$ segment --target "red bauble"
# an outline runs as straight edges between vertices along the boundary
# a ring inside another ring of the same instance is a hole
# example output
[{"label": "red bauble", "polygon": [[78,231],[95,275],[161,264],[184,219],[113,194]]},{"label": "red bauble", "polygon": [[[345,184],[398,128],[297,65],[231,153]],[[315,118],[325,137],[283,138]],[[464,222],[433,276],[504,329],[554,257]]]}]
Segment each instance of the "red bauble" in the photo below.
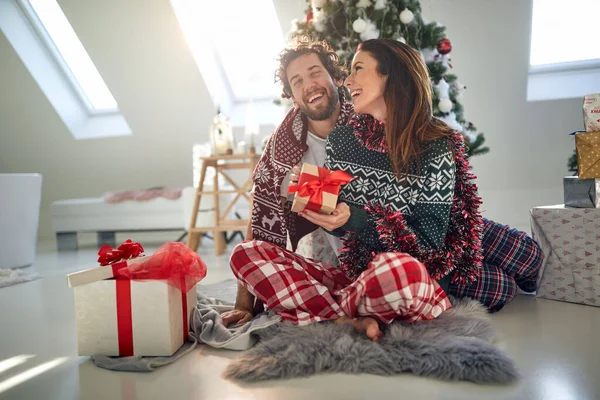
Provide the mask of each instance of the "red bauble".
[{"label": "red bauble", "polygon": [[447,54],[452,50],[452,46],[450,41],[446,38],[444,38],[438,42],[437,47],[438,52],[443,55]]},{"label": "red bauble", "polygon": [[306,16],[306,22],[310,22],[313,18],[313,12],[311,11],[309,11]]}]

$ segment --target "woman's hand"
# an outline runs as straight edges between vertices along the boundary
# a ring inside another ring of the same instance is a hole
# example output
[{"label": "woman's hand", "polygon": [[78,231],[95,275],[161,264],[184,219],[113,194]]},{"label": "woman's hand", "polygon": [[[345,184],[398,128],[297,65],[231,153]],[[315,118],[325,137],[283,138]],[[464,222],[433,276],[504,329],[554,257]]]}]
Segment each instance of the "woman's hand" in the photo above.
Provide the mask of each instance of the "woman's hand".
[{"label": "woman's hand", "polygon": [[346,224],[351,214],[349,206],[345,203],[341,202],[337,204],[336,208],[331,215],[320,214],[309,210],[302,211],[298,214],[315,224],[329,231],[332,231]]}]

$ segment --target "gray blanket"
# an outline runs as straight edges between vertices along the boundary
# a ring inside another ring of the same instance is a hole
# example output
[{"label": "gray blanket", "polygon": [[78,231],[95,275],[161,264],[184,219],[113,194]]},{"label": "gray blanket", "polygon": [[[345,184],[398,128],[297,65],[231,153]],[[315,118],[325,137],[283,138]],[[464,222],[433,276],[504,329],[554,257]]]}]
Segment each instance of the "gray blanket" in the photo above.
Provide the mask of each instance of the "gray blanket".
[{"label": "gray blanket", "polygon": [[[169,357],[142,357],[138,356],[124,357],[92,356],[92,361],[99,367],[111,370],[135,372],[150,372],[157,368],[174,362],[181,357],[190,352],[200,343],[213,347],[234,350],[247,350],[256,343],[257,339],[254,333],[278,323],[281,319],[279,315],[265,313],[258,315],[250,322],[228,328],[223,326],[220,314],[233,308],[232,303],[208,297],[205,293],[215,292],[215,288],[198,285],[198,306],[193,310],[190,323],[190,329],[188,341],[173,355]],[[215,286],[223,288],[226,284],[235,288],[235,282],[227,281]]]}]

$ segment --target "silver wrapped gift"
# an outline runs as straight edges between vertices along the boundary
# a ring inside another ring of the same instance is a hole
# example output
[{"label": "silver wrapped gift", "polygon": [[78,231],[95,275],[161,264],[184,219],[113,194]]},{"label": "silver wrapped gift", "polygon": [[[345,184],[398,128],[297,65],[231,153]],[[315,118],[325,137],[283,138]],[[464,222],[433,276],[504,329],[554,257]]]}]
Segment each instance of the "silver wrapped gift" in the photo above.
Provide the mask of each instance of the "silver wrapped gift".
[{"label": "silver wrapped gift", "polygon": [[563,179],[564,193],[564,203],[566,207],[589,208],[598,208],[600,205],[600,179],[580,179],[576,176],[568,176]]}]

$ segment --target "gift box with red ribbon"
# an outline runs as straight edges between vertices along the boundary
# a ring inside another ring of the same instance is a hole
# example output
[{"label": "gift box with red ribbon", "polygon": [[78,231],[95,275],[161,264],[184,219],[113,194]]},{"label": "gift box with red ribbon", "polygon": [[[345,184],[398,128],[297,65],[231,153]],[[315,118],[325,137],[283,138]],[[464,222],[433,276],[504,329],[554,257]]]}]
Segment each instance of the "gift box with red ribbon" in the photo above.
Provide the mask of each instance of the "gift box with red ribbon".
[{"label": "gift box with red ribbon", "polygon": [[128,240],[116,249],[104,245],[98,253],[101,266],[74,273],[68,275],[68,283],[74,290],[78,351],[79,356],[99,355],[114,356],[171,356],[188,338],[190,314],[197,303],[196,285],[206,274],[206,266],[199,256],[182,243],[167,242],[151,255],[143,256],[143,248],[139,244]]},{"label": "gift box with red ribbon", "polygon": [[291,211],[295,212],[299,212],[306,209],[324,214],[330,214],[335,210],[341,185],[346,184],[354,178],[347,173],[341,170],[333,171],[304,162],[297,185],[291,185],[288,189],[288,193],[295,193]]}]

